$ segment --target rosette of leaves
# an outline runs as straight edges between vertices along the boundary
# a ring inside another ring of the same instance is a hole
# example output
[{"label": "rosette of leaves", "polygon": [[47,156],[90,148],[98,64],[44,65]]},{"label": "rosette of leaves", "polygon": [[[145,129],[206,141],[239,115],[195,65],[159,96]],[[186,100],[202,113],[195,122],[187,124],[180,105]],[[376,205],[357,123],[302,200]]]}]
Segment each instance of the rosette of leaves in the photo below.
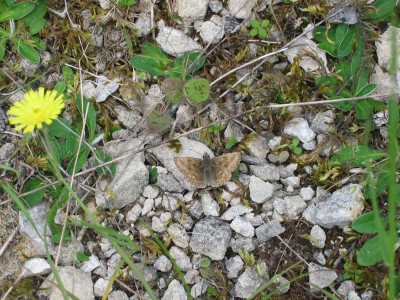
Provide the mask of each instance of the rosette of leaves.
[{"label": "rosette of leaves", "polygon": [[268,28],[270,25],[270,21],[266,19],[261,21],[255,19],[251,21],[250,24],[252,28],[249,33],[251,37],[253,37],[257,36],[260,38],[266,38],[268,34]]},{"label": "rosette of leaves", "polygon": [[25,2],[15,3],[15,1],[0,1],[0,60],[4,59],[6,45],[8,43],[24,57],[29,60],[36,63],[40,63],[40,57],[36,49],[40,50],[44,50],[45,46],[44,42],[34,35],[38,33],[45,25],[45,20],[43,17],[47,11],[47,0],[40,0],[35,3],[31,2]]}]

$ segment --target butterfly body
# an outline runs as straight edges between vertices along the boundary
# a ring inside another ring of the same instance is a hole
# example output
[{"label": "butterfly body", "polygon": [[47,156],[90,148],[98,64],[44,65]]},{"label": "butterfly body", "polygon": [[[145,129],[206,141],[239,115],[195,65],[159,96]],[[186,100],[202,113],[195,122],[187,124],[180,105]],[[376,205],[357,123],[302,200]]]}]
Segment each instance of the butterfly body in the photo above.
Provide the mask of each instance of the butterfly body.
[{"label": "butterfly body", "polygon": [[203,188],[207,186],[217,187],[222,185],[231,179],[231,174],[236,168],[240,162],[241,157],[239,152],[229,153],[212,158],[206,153],[203,155],[203,159],[188,157],[175,157],[175,163],[181,173],[185,175],[186,179],[191,183],[199,188]]}]

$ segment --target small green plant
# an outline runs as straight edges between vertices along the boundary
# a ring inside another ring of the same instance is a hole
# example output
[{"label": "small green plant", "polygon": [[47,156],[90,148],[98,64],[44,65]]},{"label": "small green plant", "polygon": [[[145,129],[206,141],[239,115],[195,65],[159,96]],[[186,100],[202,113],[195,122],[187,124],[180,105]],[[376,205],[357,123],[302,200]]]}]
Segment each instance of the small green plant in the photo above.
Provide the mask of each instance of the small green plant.
[{"label": "small green plant", "polygon": [[249,35],[252,37],[258,36],[258,37],[262,39],[267,37],[268,33],[268,30],[270,26],[271,25],[269,20],[266,19],[261,21],[255,19],[251,21],[250,24],[252,28],[250,31]]},{"label": "small green plant", "polygon": [[250,253],[246,250],[245,249],[241,249],[240,248],[239,253],[240,256],[247,266],[253,266],[255,263],[255,259],[254,254]]},{"label": "small green plant", "polygon": [[23,2],[17,3],[11,0],[12,1],[0,1],[0,61],[4,58],[7,42],[11,45],[13,49],[19,52],[22,56],[31,61],[36,63],[40,63],[40,57],[36,49],[40,50],[44,50],[45,48],[44,42],[35,36],[45,25],[45,20],[43,17],[47,11],[47,1],[45,0],[38,1],[37,3],[29,2]]},{"label": "small green plant", "polygon": [[170,78],[179,78],[186,80],[192,78],[189,74],[197,71],[204,65],[205,59],[199,51],[195,51],[189,52],[180,57],[172,59],[156,45],[149,43],[143,43],[141,46],[141,54],[134,55],[130,58],[129,62],[133,68],[147,73],[154,76],[166,76]]},{"label": "small green plant", "polygon": [[150,173],[150,182],[151,184],[155,184],[157,182],[158,170],[157,168],[153,166],[152,168],[151,166]]},{"label": "small green plant", "polygon": [[76,261],[79,262],[84,262],[89,261],[90,258],[85,253],[81,252],[77,252],[76,255]]},{"label": "small green plant", "polygon": [[135,3],[135,1],[133,0],[113,0],[111,1],[118,5],[119,8],[124,9],[129,8],[129,7],[134,5]]},{"label": "small green plant", "polygon": [[225,149],[229,150],[230,149],[237,143],[238,143],[238,142],[235,136],[231,136],[228,141],[225,145]]},{"label": "small green plant", "polygon": [[294,153],[292,154],[299,155],[302,153],[302,149],[303,148],[299,147],[300,140],[296,137],[292,139],[292,140],[288,146],[288,148]]},{"label": "small green plant", "polygon": [[202,258],[200,262],[199,270],[203,278],[210,278],[211,272],[211,261],[207,258]]},{"label": "small green plant", "polygon": [[218,134],[218,133],[226,128],[226,125],[224,124],[214,124],[208,128],[208,132],[210,132],[212,134]]},{"label": "small green plant", "polygon": [[207,79],[201,78],[192,78],[191,74],[199,69],[204,65],[205,59],[200,52],[196,51],[189,52],[178,58],[172,59],[157,46],[149,43],[144,43],[141,47],[142,54],[134,55],[129,61],[132,67],[140,71],[143,71],[154,76],[168,76],[162,83],[162,88],[168,101],[172,104],[179,104],[186,98],[194,104],[198,104],[207,101],[210,93],[210,85]]}]

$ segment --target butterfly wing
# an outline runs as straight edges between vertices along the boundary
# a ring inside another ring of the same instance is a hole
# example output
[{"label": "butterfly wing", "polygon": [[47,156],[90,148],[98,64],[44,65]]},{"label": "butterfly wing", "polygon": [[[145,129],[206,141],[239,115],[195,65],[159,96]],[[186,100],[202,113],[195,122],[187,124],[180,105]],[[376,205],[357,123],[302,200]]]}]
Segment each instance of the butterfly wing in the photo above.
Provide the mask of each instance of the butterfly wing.
[{"label": "butterfly wing", "polygon": [[212,160],[212,186],[215,187],[222,185],[231,179],[231,174],[237,167],[241,160],[241,156],[239,152],[230,153],[224,154],[220,156],[214,157]]},{"label": "butterfly wing", "polygon": [[174,160],[177,167],[181,173],[185,175],[186,179],[192,184],[200,188],[204,188],[206,185],[204,179],[203,160],[201,159],[189,157],[176,157]]}]

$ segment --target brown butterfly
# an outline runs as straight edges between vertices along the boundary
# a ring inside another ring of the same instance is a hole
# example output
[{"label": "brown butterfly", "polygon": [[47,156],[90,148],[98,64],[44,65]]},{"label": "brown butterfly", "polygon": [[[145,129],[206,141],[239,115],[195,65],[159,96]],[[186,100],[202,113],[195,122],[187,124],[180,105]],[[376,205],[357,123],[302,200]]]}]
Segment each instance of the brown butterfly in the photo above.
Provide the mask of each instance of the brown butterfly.
[{"label": "brown butterfly", "polygon": [[211,159],[207,152],[204,154],[202,159],[190,157],[176,157],[174,160],[176,165],[181,173],[184,174],[188,181],[199,188],[203,188],[207,186],[218,187],[230,180],[231,174],[236,168],[240,162],[241,156],[239,152],[229,153],[218,156]]}]

